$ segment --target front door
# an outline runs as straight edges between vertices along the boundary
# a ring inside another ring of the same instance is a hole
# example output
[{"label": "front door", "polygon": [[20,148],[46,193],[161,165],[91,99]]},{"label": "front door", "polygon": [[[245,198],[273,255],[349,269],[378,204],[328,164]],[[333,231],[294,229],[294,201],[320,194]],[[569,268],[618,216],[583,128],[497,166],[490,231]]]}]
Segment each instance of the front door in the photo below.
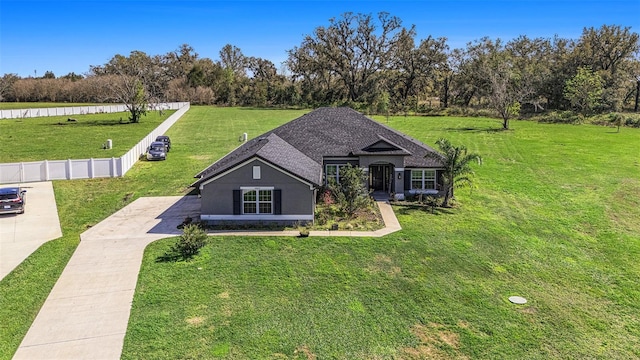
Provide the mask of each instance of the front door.
[{"label": "front door", "polygon": [[369,172],[369,182],[370,190],[376,191],[380,191],[389,192],[391,184],[391,165],[370,165]]}]

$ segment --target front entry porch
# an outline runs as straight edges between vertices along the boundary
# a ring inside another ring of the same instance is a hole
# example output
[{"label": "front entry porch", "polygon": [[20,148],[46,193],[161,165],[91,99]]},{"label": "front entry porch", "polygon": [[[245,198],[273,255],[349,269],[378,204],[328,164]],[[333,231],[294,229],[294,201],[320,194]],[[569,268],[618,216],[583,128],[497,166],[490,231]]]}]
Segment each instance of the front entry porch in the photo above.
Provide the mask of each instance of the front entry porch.
[{"label": "front entry porch", "polygon": [[394,188],[394,170],[393,165],[389,164],[373,164],[369,166],[369,189],[374,192],[380,192],[388,194],[392,192]]}]

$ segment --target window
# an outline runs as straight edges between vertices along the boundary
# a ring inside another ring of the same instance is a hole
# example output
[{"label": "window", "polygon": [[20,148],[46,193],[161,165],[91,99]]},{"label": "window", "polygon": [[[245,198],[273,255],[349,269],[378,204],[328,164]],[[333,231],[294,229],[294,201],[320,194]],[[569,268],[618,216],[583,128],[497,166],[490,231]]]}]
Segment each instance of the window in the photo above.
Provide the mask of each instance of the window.
[{"label": "window", "polygon": [[273,196],[273,190],[254,189],[250,190],[243,190],[243,214],[273,214],[273,204],[272,200]]},{"label": "window", "polygon": [[329,184],[331,178],[332,179],[337,183],[340,183],[340,173],[341,169],[347,166],[346,164],[327,164],[326,167],[325,176],[325,180],[326,184]]},{"label": "window", "polygon": [[436,189],[436,170],[411,170],[411,189]]},{"label": "window", "polygon": [[259,166],[253,166],[253,178],[254,180],[258,180],[261,179],[261,167]]}]

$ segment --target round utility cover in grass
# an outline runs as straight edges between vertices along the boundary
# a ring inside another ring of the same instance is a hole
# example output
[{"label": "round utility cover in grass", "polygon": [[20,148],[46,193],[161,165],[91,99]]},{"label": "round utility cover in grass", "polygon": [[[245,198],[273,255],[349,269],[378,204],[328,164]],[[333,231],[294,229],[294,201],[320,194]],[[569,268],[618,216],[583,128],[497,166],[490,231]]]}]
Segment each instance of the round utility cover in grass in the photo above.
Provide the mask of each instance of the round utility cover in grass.
[{"label": "round utility cover in grass", "polygon": [[515,304],[523,304],[527,303],[527,300],[525,298],[518,296],[511,296],[510,298],[509,296],[509,301]]}]

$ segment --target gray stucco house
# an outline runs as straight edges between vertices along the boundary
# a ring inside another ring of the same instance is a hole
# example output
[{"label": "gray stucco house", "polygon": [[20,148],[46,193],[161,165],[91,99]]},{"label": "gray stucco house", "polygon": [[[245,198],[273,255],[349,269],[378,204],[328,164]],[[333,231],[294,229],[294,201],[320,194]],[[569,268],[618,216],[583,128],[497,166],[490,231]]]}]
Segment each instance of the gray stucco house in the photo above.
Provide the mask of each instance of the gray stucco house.
[{"label": "gray stucco house", "polygon": [[382,192],[401,198],[411,193],[436,193],[439,188],[438,180],[442,166],[437,159],[425,157],[429,152],[435,152],[432,148],[402,133],[377,122],[350,108],[319,108],[249,141],[240,146],[196,175],[197,180],[192,185],[199,189],[201,197],[201,220],[213,224],[236,222],[257,223],[277,223],[288,224],[313,221],[317,190],[327,183],[328,179],[333,178],[340,182],[340,170],[348,164],[363,168],[368,175],[368,186],[371,191]]}]

